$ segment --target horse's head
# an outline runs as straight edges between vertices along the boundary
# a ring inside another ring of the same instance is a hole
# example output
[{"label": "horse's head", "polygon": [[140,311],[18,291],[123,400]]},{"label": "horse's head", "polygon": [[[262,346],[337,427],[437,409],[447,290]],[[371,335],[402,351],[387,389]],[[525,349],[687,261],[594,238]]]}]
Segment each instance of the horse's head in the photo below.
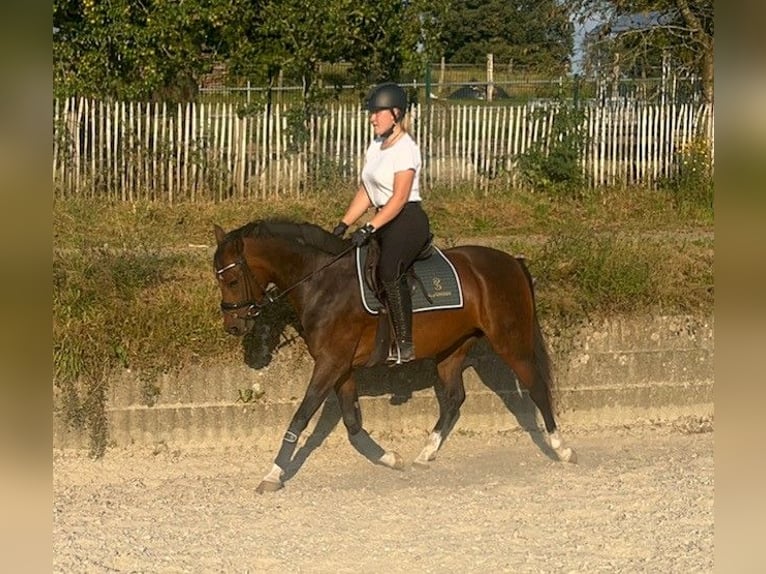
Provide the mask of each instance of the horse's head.
[{"label": "horse's head", "polygon": [[255,320],[264,305],[268,303],[269,299],[264,287],[255,276],[246,259],[244,241],[241,235],[229,235],[219,226],[215,224],[214,229],[217,245],[213,261],[216,276],[221,293],[221,301],[220,305],[223,316],[224,330],[231,335],[242,336],[250,332],[255,324]]},{"label": "horse's head", "polygon": [[[253,328],[256,318],[264,307],[280,299],[310,278],[319,270],[323,269],[350,252],[351,244],[333,235],[316,225],[282,220],[253,221],[227,234],[218,224],[214,226],[217,247],[214,257],[214,268],[222,296],[221,301],[225,332],[239,336],[249,333]],[[278,284],[281,290],[280,294],[272,298],[269,290]],[[317,268],[317,260],[324,261],[323,266]]]}]

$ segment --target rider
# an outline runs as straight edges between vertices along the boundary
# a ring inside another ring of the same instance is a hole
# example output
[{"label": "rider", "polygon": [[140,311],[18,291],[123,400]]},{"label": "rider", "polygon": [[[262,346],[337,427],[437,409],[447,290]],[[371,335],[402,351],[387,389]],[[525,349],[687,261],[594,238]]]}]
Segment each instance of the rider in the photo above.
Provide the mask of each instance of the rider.
[{"label": "rider", "polygon": [[419,148],[409,133],[406,119],[407,97],[403,88],[395,83],[388,82],[376,86],[369,95],[367,105],[375,136],[367,150],[361,176],[361,183],[341,220],[332,232],[339,237],[371,207],[375,207],[375,213],[368,223],[356,230],[351,237],[353,244],[359,246],[366,244],[374,233],[379,240],[380,252],[378,272],[385,294],[385,302],[395,333],[396,350],[392,349],[387,362],[399,364],[415,359],[412,337],[412,300],[405,274],[430,238],[429,218],[422,208],[419,184],[421,157]]}]

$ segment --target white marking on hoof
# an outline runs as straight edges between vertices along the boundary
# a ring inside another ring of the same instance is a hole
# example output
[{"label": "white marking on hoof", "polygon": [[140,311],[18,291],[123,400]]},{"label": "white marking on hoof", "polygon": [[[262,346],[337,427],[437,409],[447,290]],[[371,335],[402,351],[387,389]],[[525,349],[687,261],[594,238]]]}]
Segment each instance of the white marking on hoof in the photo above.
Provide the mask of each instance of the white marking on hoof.
[{"label": "white marking on hoof", "polygon": [[559,460],[564,462],[577,463],[577,457],[575,452],[572,448],[563,446],[563,442],[557,430],[549,434],[550,447],[554,450]]},{"label": "white marking on hoof", "polygon": [[264,477],[259,485],[256,489],[256,493],[261,494],[265,492],[274,492],[280,490],[284,485],[281,479],[283,471],[278,465],[274,464],[268,474]]},{"label": "white marking on hoof", "polygon": [[571,448],[568,447],[557,452],[557,455],[562,462],[568,462],[573,464],[577,464],[577,456],[575,451]]},{"label": "white marking on hoof", "polygon": [[440,433],[436,432],[432,432],[428,438],[426,444],[419,454],[413,462],[414,465],[424,467],[428,467],[430,461],[434,460],[442,442],[442,437]]},{"label": "white marking on hoof", "polygon": [[388,451],[378,459],[378,463],[389,468],[396,470],[403,470],[404,466],[403,460],[399,454],[393,451]]}]

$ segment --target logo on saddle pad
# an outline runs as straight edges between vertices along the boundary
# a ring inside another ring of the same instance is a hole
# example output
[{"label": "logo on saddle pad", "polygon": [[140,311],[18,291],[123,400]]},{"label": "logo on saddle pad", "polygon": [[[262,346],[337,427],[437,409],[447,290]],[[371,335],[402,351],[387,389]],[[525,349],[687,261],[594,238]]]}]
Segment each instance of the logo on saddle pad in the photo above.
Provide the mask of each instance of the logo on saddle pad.
[{"label": "logo on saddle pad", "polygon": [[[437,247],[433,246],[432,254],[425,259],[417,260],[412,267],[417,280],[411,281],[413,312],[451,309],[463,307],[463,297],[462,288],[456,271],[453,265]],[[356,262],[357,277],[364,308],[368,313],[376,315],[383,306],[368,285],[364,278],[364,272],[367,255],[368,245],[357,249],[355,254]]]}]

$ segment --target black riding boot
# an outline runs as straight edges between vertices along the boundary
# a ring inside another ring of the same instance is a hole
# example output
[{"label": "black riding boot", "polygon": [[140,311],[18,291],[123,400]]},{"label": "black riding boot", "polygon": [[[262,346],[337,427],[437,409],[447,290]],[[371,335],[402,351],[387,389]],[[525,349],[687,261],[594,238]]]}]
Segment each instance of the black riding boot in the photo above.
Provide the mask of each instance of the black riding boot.
[{"label": "black riding boot", "polygon": [[398,364],[409,362],[415,359],[412,337],[412,303],[410,291],[405,276],[401,280],[383,283],[386,294],[387,305],[394,331],[394,338],[396,346],[388,357],[387,362]]}]

